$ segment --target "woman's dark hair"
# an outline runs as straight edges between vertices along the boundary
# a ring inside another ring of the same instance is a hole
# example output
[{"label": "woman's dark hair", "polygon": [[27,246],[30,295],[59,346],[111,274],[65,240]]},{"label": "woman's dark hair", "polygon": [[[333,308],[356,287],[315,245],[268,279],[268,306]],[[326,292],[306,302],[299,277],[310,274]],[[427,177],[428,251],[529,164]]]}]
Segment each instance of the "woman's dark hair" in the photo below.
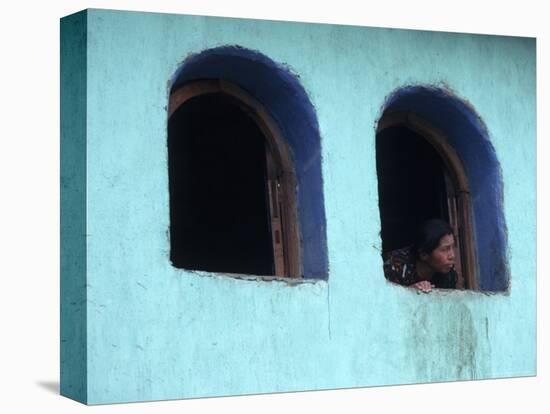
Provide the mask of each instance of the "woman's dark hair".
[{"label": "woman's dark hair", "polygon": [[453,229],[448,223],[440,219],[432,219],[422,223],[417,230],[412,247],[416,258],[420,258],[420,253],[425,253],[429,255],[433,250],[437,248],[442,237],[449,235],[453,235]]}]

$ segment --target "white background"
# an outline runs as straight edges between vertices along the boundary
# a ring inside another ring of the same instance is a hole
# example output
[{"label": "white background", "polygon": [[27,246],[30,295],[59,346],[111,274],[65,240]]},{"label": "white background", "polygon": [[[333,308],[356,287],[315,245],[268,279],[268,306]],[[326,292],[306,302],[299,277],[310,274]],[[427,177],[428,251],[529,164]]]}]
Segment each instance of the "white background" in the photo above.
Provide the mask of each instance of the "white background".
[{"label": "white background", "polygon": [[170,412],[293,412],[314,410],[319,412],[386,412],[407,411],[412,413],[549,412],[550,402],[549,328],[548,321],[549,270],[544,264],[548,242],[548,219],[542,214],[538,214],[538,376],[533,378],[406,386],[399,386],[345,390],[98,406],[88,408],[58,395],[59,357],[59,39],[59,18],[88,7],[285,20],[527,36],[537,37],[538,75],[538,213],[548,212],[545,177],[548,170],[548,120],[542,116],[549,115],[548,89],[549,53],[549,13],[543,9],[544,1],[425,1],[421,0],[361,2],[341,0],[324,4],[312,1],[192,1],[68,1],[33,2],[23,0],[17,3],[5,2],[0,15],[1,116],[0,121],[0,210],[0,333],[0,410],[5,413],[50,411],[58,413],[81,412],[115,413]]}]

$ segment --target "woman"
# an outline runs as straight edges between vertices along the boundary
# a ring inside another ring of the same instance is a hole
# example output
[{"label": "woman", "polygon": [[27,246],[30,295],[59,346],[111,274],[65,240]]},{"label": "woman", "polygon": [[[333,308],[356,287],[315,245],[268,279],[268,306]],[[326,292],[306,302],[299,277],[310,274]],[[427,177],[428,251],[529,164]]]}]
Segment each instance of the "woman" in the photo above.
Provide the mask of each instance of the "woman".
[{"label": "woman", "polygon": [[425,222],[419,228],[413,245],[390,252],[389,258],[384,263],[384,269],[385,277],[392,282],[407,286],[413,287],[428,294],[433,288],[456,288],[457,274],[454,268],[455,250],[455,243],[452,229],[449,224],[442,220],[434,219]]}]

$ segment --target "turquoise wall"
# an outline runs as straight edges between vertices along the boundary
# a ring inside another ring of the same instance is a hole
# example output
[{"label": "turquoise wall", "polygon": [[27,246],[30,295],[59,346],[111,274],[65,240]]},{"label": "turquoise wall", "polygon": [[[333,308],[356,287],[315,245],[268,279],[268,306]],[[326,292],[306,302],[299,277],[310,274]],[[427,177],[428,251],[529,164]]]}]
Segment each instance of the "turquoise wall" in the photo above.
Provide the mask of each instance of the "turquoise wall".
[{"label": "turquoise wall", "polygon": [[61,57],[60,74],[61,127],[60,168],[61,173],[60,182],[60,271],[61,275],[60,286],[60,390],[61,394],[80,401],[86,401],[87,383],[87,321],[86,280],[87,276],[86,211],[87,166],[86,137],[87,115],[86,109],[87,93],[87,17],[85,11],[64,19],[61,29],[60,53]]},{"label": "turquoise wall", "polygon": [[[75,310],[62,305],[62,340],[78,359],[62,353],[62,384],[84,363],[86,393],[63,394],[90,404],[395,384],[536,375],[536,198],[535,39],[326,25],[98,10],[87,10],[87,60],[81,60],[87,74],[85,143],[79,141],[81,154],[86,154],[85,206],[86,222],[86,275],[79,294],[85,298],[86,347],[69,333],[84,320],[73,317]],[[222,45],[238,45],[259,52],[290,69],[299,78],[317,112],[321,141],[329,269],[328,280],[308,280],[292,285],[284,281],[244,280],[221,274],[188,271],[172,267],[169,258],[169,203],[167,165],[167,109],[170,81],[183,61],[191,54]],[[387,97],[397,89],[412,84],[445,87],[472,106],[485,123],[502,170],[511,287],[498,295],[469,291],[435,291],[426,295],[387,282],[383,276],[375,156],[375,128]],[[83,162],[62,168],[62,174],[71,175],[83,169]],[[62,118],[77,116],[70,109],[62,110]],[[72,134],[63,134],[61,146],[67,146]],[[74,229],[65,240],[79,233]]]}]

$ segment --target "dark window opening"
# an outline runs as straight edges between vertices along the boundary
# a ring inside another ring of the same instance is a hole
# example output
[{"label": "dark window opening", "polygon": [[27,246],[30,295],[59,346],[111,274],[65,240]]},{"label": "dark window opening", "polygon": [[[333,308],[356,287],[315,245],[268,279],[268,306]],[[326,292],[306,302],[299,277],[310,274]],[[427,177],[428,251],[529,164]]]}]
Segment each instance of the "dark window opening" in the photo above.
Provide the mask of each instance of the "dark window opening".
[{"label": "dark window opening", "polygon": [[269,172],[271,157],[264,134],[256,123],[231,96],[220,93],[209,93],[193,97],[184,102],[170,117],[168,129],[170,200],[170,225],[171,259],[174,266],[194,270],[263,275],[273,275],[278,274],[274,257],[278,254],[274,239],[281,239],[281,228],[273,229],[271,210],[277,207],[269,196],[275,190],[269,188],[270,180]]},{"label": "dark window opening", "polygon": [[378,134],[376,147],[377,167],[382,228],[382,246],[383,254],[388,252],[411,244],[414,231],[423,221],[433,218],[440,218],[448,221],[447,196],[445,182],[443,162],[433,147],[421,136],[408,128],[399,126],[387,128]]}]

